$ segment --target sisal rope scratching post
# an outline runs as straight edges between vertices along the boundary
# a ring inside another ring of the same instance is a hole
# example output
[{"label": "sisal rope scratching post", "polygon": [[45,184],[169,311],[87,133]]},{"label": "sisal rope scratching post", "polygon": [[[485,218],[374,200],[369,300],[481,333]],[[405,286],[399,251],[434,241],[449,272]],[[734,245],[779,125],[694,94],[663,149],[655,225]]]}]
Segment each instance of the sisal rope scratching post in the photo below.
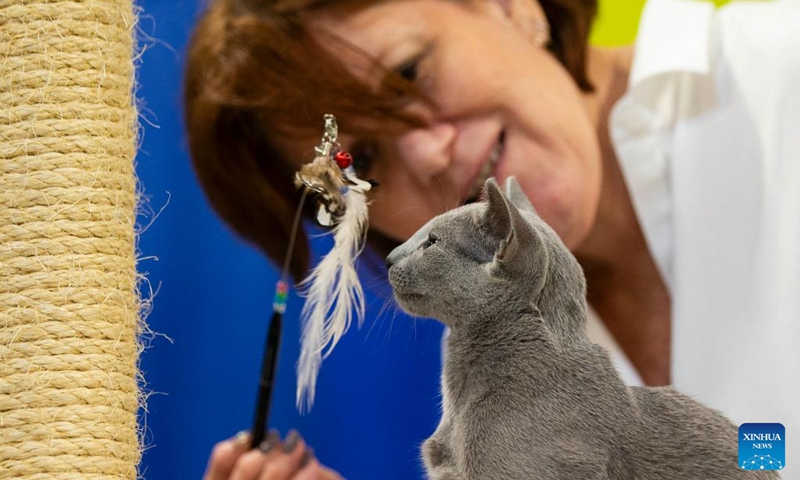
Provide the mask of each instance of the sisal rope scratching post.
[{"label": "sisal rope scratching post", "polygon": [[0,0],[0,479],[136,479],[140,450],[136,417],[138,405],[139,306],[135,260],[135,235],[136,183],[134,175],[136,112],[132,102],[134,13],[131,0]]}]

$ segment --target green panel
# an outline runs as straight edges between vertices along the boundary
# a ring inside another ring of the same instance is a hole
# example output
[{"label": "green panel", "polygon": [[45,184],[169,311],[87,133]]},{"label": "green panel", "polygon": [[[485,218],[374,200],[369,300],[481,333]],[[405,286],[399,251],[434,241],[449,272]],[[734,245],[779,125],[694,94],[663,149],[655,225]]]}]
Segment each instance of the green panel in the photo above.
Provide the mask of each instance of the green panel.
[{"label": "green panel", "polygon": [[[599,12],[590,37],[590,42],[596,45],[608,46],[629,44],[634,41],[640,16],[646,0],[599,0]],[[729,0],[712,0],[718,6],[725,4]]]}]

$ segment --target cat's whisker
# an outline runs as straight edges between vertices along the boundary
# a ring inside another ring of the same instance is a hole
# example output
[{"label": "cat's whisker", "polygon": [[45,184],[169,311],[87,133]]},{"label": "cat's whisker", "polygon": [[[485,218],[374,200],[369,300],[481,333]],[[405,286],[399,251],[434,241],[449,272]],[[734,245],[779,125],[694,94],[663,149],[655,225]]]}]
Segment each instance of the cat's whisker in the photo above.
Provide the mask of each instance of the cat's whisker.
[{"label": "cat's whisker", "polygon": [[[393,309],[391,317],[389,321],[389,327],[380,345],[386,347],[388,345],[394,323],[398,313],[398,309]],[[387,352],[388,352],[388,349],[383,349]]]},{"label": "cat's whisker", "polygon": [[417,319],[413,319],[412,324],[412,331],[414,335],[414,344],[416,347],[417,341],[417,324],[418,320]]},{"label": "cat's whisker", "polygon": [[380,299],[382,300],[382,304],[378,312],[375,316],[373,321],[368,330],[365,336],[365,339],[369,337],[375,327],[379,322],[383,321],[384,316],[389,310],[389,308],[394,300],[393,297],[387,297]]},{"label": "cat's whisker", "polygon": [[438,184],[438,188],[435,189],[437,196],[437,202],[441,212],[442,208],[446,209],[448,204],[447,200],[446,191],[447,186],[441,177],[436,177],[435,180]]},{"label": "cat's whisker", "polygon": [[375,294],[380,296],[385,297],[387,293],[391,296],[391,291],[386,289],[386,276],[378,276],[376,277],[370,277],[369,281],[364,284],[365,288],[371,290],[369,291],[374,291]]},{"label": "cat's whisker", "polygon": [[441,177],[436,177],[439,187],[437,190],[438,201],[441,212],[445,212],[458,207],[462,202],[459,198],[459,193],[455,191],[456,189],[452,183],[444,181]]}]

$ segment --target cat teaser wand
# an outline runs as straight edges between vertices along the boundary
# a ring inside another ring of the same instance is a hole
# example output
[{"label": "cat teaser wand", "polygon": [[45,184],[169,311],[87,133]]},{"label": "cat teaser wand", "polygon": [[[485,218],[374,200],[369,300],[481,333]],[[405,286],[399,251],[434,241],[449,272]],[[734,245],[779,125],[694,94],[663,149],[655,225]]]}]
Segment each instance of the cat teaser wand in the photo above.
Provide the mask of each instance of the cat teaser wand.
[{"label": "cat teaser wand", "polygon": [[351,324],[354,314],[360,326],[364,317],[364,296],[355,267],[355,260],[362,249],[368,223],[368,214],[366,192],[372,188],[372,183],[358,179],[349,153],[342,150],[338,140],[338,127],[334,115],[324,115],[324,132],[319,146],[315,148],[316,156],[312,162],[301,167],[295,178],[295,185],[303,190],[294,220],[287,254],[276,290],[272,319],[267,337],[258,394],[251,445],[254,449],[263,442],[275,375],[282,320],[288,294],[288,269],[303,207],[308,191],[317,194],[317,220],[321,225],[332,228],[334,246],[300,285],[305,302],[301,312],[301,351],[297,366],[296,405],[301,411],[313,405],[317,376],[323,358],[328,356]]}]

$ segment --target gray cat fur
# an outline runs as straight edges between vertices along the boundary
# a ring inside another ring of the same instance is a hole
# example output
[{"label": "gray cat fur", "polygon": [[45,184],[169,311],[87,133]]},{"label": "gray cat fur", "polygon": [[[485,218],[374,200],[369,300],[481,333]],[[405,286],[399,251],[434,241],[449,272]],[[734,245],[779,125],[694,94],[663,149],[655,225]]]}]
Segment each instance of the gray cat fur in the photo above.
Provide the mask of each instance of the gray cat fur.
[{"label": "gray cat fur", "polygon": [[741,471],[737,466],[737,428],[723,415],[670,388],[630,388],[623,383],[605,350],[589,341],[586,332],[585,280],[580,266],[555,233],[536,214],[513,178],[506,183],[508,201],[493,178],[485,183],[486,202],[467,205],[434,218],[387,257],[390,282],[399,305],[413,315],[436,318],[451,328],[442,378],[442,419],[436,431],[423,445],[423,460],[430,480],[613,479],[667,480],[672,479],[779,479],[777,472]]}]

